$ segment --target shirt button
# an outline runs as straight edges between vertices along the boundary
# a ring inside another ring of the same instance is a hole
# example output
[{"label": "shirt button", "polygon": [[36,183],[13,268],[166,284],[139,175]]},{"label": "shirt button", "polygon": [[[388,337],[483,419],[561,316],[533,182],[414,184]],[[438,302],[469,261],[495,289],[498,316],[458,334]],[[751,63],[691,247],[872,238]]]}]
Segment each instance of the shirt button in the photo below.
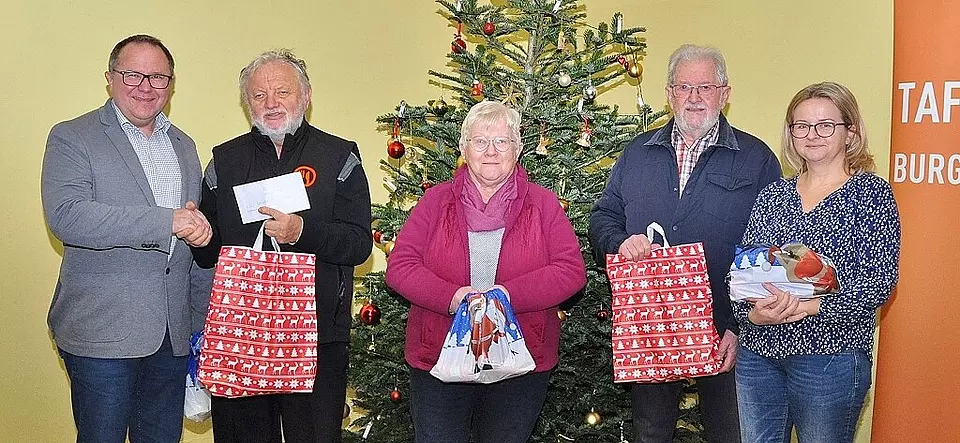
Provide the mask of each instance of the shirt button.
[{"label": "shirt button", "polygon": [[678,231],[678,229],[679,229],[677,225],[673,225],[672,228],[673,231]]}]

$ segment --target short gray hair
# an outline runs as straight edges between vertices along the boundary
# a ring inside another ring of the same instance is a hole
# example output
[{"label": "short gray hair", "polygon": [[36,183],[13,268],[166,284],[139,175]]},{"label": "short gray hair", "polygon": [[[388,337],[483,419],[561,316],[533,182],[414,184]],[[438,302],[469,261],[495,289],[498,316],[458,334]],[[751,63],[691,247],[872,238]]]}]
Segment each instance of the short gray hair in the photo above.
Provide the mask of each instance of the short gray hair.
[{"label": "short gray hair", "polygon": [[521,142],[520,137],[520,126],[521,118],[518,111],[500,102],[496,101],[484,100],[472,106],[469,111],[462,124],[460,135],[459,144],[461,151],[467,144],[473,128],[478,125],[485,126],[493,125],[501,121],[505,122],[510,130],[513,137],[516,141],[518,148]]},{"label": "short gray hair", "polygon": [[668,85],[673,85],[675,80],[678,68],[681,63],[689,61],[712,61],[716,68],[716,75],[720,85],[728,85],[728,79],[727,70],[724,56],[720,50],[714,47],[706,46],[700,46],[692,44],[684,44],[672,53],[669,59],[668,66]]},{"label": "short gray hair", "polygon": [[249,105],[246,87],[250,79],[257,70],[264,65],[271,62],[280,62],[288,64],[297,72],[301,88],[305,95],[311,88],[309,78],[306,71],[306,63],[301,59],[297,58],[291,50],[287,49],[277,49],[264,52],[259,55],[245,67],[241,71],[239,79],[239,84],[242,101],[245,107]]}]

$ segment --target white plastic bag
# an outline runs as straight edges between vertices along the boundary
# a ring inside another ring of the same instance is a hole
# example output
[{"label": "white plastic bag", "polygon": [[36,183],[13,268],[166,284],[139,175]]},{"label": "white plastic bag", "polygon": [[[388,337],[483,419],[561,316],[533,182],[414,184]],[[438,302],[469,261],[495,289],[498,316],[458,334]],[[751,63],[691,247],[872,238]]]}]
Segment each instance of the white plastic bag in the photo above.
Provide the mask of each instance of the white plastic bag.
[{"label": "white plastic bag", "polygon": [[482,294],[476,294],[465,299],[458,308],[446,338],[437,363],[429,372],[435,377],[444,382],[458,382],[491,383],[524,374],[533,370],[536,365],[525,344],[522,332],[506,295],[497,288]]},{"label": "white plastic bag", "polygon": [[203,333],[200,331],[195,333],[191,336],[190,345],[190,353],[188,357],[188,367],[186,378],[184,404],[184,415],[186,418],[196,422],[202,422],[211,416],[211,393],[199,383],[197,379],[200,349],[203,341]]},{"label": "white plastic bag", "polygon": [[196,422],[202,422],[211,416],[211,394],[204,388],[195,384],[188,373],[186,377],[186,387],[184,401],[184,415],[186,418]]}]

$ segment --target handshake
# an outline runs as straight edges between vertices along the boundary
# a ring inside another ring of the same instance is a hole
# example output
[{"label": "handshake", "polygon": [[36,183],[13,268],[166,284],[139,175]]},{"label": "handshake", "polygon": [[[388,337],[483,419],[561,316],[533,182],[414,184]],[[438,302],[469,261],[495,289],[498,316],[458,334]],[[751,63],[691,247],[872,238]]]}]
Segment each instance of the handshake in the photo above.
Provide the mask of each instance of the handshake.
[{"label": "handshake", "polygon": [[189,245],[193,247],[202,247],[208,244],[212,236],[212,228],[202,212],[199,211],[197,205],[192,201],[188,201],[184,208],[174,209],[172,228],[172,234],[183,240]]}]

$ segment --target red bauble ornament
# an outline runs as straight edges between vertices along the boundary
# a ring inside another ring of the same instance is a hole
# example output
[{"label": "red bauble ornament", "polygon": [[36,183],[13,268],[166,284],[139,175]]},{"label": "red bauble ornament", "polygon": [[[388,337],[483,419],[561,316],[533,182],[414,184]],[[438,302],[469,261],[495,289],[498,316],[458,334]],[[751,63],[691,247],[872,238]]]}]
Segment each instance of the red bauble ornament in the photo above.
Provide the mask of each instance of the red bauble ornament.
[{"label": "red bauble ornament", "polygon": [[359,314],[359,318],[362,324],[373,326],[379,324],[381,316],[381,312],[378,306],[377,306],[372,302],[368,302],[360,309]]},{"label": "red bauble ornament", "polygon": [[393,140],[388,144],[387,148],[387,152],[390,157],[394,159],[400,159],[405,153],[405,146],[398,140]]},{"label": "red bauble ornament", "polygon": [[455,35],[455,39],[451,42],[451,51],[457,54],[461,54],[466,51],[466,43],[460,35]]},{"label": "red bauble ornament", "polygon": [[433,186],[433,184],[428,181],[424,180],[425,181],[422,181],[420,185],[423,191],[425,191]]},{"label": "red bauble ornament", "polygon": [[596,315],[597,319],[601,321],[608,319],[609,315],[608,311],[604,308],[601,307],[597,312]]},{"label": "red bauble ornament", "polygon": [[374,242],[378,244],[381,243],[383,234],[379,231],[374,230],[372,234]]},{"label": "red bauble ornament", "polygon": [[399,402],[402,400],[402,396],[401,392],[397,389],[394,389],[390,394],[390,400],[394,402]]},{"label": "red bauble ornament", "polygon": [[483,33],[488,36],[489,36],[494,34],[496,29],[494,23],[488,21],[483,24],[482,29]]}]

